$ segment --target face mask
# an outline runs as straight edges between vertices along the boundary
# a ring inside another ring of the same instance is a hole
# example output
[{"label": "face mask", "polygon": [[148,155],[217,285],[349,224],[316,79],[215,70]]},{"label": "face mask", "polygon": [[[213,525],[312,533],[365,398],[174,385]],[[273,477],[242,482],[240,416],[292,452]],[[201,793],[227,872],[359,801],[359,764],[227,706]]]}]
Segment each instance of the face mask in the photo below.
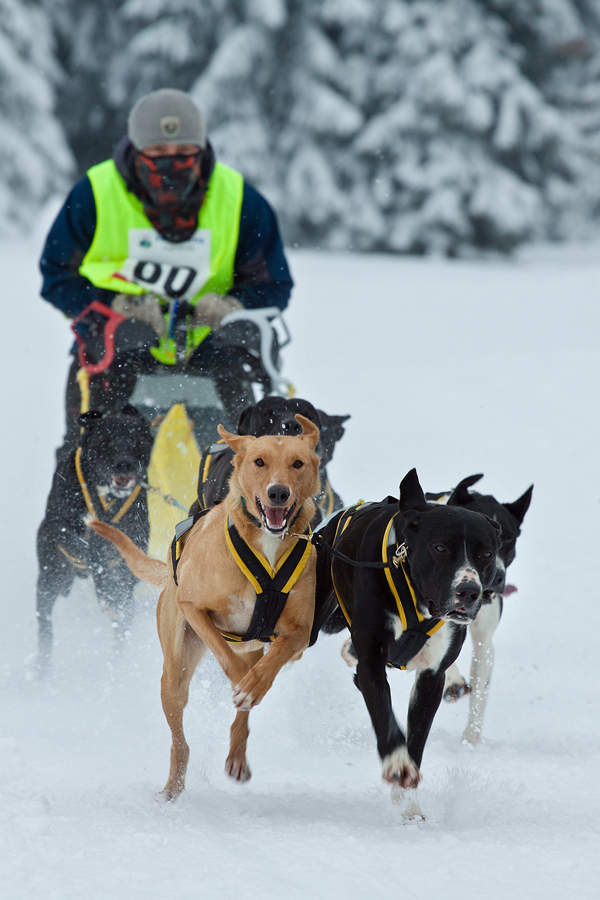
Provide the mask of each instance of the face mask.
[{"label": "face mask", "polygon": [[141,153],[136,153],[135,164],[135,172],[142,191],[142,199],[145,214],[157,231],[167,240],[174,242],[181,242],[190,238],[197,228],[198,214],[206,193],[207,183],[201,176],[202,152],[198,152],[192,155],[185,155],[158,157],[148,157]]},{"label": "face mask", "polygon": [[142,153],[138,153],[135,165],[137,175],[140,183],[147,194],[152,204],[159,207],[166,206],[174,207],[182,205],[192,198],[199,186],[201,171],[201,151],[191,155],[185,155],[157,157],[147,157]]}]

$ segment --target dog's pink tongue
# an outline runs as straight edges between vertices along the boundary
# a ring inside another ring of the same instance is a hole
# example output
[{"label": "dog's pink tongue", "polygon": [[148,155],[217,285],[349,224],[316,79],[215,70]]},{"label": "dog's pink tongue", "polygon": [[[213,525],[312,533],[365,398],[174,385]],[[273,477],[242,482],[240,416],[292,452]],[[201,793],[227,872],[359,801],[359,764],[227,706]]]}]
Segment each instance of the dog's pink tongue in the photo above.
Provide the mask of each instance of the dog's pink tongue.
[{"label": "dog's pink tongue", "polygon": [[279,507],[275,508],[269,507],[265,507],[265,514],[268,526],[273,529],[279,529],[283,527],[287,510],[288,509]]},{"label": "dog's pink tongue", "polygon": [[511,584],[506,584],[503,591],[503,596],[508,596],[516,592],[517,592],[518,588],[515,586]]}]

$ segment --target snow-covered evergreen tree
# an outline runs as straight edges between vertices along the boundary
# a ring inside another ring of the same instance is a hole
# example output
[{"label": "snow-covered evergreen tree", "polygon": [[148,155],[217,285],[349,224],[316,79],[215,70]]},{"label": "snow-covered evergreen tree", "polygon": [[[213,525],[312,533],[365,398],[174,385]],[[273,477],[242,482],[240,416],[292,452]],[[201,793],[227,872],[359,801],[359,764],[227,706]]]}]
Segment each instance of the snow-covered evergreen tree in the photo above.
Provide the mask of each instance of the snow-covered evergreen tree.
[{"label": "snow-covered evergreen tree", "polygon": [[[296,76],[297,90],[292,121],[297,131],[296,150],[287,166],[286,195],[299,198],[288,228],[297,242],[315,238],[326,245],[419,252],[459,253],[473,246],[509,249],[524,239],[560,233],[562,213],[582,202],[582,188],[598,197],[598,164],[568,116],[548,102],[541,91],[523,72],[523,55],[509,39],[509,24],[473,0],[431,0],[368,2],[364,0],[327,0],[315,5],[304,35],[303,72]],[[310,192],[302,189],[319,172],[316,209],[309,204]]]},{"label": "snow-covered evergreen tree", "polygon": [[76,156],[81,173],[91,165],[110,156],[115,145],[125,133],[128,113],[137,99],[150,91],[169,86],[187,90],[211,58],[223,32],[228,29],[227,3],[215,0],[77,0],[43,0],[59,37],[60,62],[68,76],[61,93],[60,114]]},{"label": "snow-covered evergreen tree", "polygon": [[208,67],[192,89],[207,112],[212,137],[221,155],[244,171],[273,200],[280,213],[288,239],[301,244],[413,252],[459,253],[474,247],[508,249],[531,237],[564,235],[577,213],[582,221],[589,218],[600,197],[600,170],[593,143],[584,137],[567,104],[559,105],[551,86],[553,73],[578,51],[587,0],[488,0],[444,0],[248,0],[234,5],[239,20],[220,43]]},{"label": "snow-covered evergreen tree", "polygon": [[59,60],[69,76],[60,89],[60,113],[81,170],[107,156],[125,130],[127,113],[139,95],[163,86],[190,89],[208,116],[209,135],[221,159],[237,167],[272,200],[281,218],[288,241],[319,246],[409,252],[465,253],[475,248],[508,249],[531,237],[562,237],[597,220],[600,208],[600,11],[594,0],[175,0],[42,0],[59,37]]},{"label": "snow-covered evergreen tree", "polygon": [[36,4],[19,0],[0,0],[0,235],[12,234],[28,226],[41,204],[63,188],[74,163],[61,126],[54,115],[55,87],[60,79],[60,72],[53,55],[52,34],[42,10]]}]

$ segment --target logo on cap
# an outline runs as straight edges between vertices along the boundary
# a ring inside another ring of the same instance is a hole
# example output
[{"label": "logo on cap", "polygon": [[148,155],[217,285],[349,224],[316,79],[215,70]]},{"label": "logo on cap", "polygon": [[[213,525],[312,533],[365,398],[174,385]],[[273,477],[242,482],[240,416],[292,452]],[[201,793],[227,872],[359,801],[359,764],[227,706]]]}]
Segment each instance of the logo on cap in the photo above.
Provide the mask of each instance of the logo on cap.
[{"label": "logo on cap", "polygon": [[181,128],[180,118],[177,116],[165,116],[160,119],[160,128],[163,135],[169,139],[175,138],[179,135]]}]

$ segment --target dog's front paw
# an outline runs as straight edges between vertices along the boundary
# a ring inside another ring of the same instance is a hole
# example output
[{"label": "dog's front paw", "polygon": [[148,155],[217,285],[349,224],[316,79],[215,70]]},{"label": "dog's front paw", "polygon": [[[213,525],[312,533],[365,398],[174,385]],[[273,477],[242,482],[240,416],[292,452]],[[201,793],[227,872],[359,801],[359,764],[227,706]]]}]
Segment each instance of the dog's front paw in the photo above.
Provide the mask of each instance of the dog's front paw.
[{"label": "dog's front paw", "polygon": [[251,779],[251,771],[246,760],[245,756],[241,757],[228,757],[225,766],[225,773],[231,778],[241,783],[245,783]]},{"label": "dog's front paw", "polygon": [[263,676],[251,669],[233,690],[233,701],[236,708],[243,711],[248,711],[262,700],[271,686],[271,682]]},{"label": "dog's front paw", "polygon": [[393,752],[385,756],[382,763],[382,778],[389,783],[394,784],[398,784],[404,788],[416,788],[421,780],[419,769],[411,758],[405,745],[395,749]]},{"label": "dog's front paw", "polygon": [[173,790],[166,788],[159,792],[155,795],[155,799],[158,803],[162,804],[173,803],[178,799],[182,792],[181,790]]}]

